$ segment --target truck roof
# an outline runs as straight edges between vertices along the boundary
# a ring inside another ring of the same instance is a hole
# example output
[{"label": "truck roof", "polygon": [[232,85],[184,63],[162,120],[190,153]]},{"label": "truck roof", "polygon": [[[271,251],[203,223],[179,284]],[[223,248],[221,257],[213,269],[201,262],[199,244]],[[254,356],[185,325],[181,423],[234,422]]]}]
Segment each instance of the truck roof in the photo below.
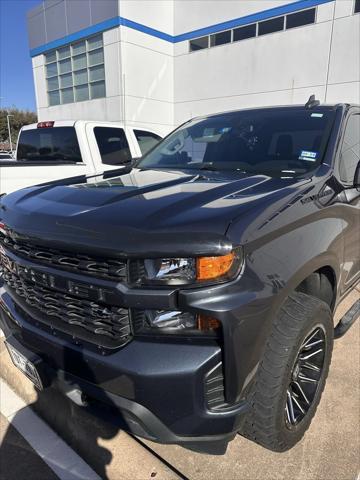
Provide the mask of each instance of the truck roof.
[{"label": "truck roof", "polygon": [[[217,116],[222,115],[244,111],[265,110],[272,110],[297,109],[301,109],[305,108],[305,104],[294,104],[290,105],[284,105],[264,106],[243,108],[239,108],[232,110],[216,112],[210,114],[200,115],[193,118],[209,118]],[[319,109],[326,109],[331,110],[339,108],[360,108],[360,104],[339,103],[335,104],[320,104],[313,107],[309,107],[309,110],[316,108]]]},{"label": "truck roof", "polygon": [[[72,127],[76,124],[82,124],[93,123],[106,126],[117,126],[124,127],[124,124],[121,122],[98,121],[96,120],[56,120],[54,121],[50,120],[42,121],[37,123],[33,123],[22,127],[22,130],[29,130],[38,128],[39,123],[51,122],[53,128],[60,127]],[[142,128],[144,127],[139,127]]]}]

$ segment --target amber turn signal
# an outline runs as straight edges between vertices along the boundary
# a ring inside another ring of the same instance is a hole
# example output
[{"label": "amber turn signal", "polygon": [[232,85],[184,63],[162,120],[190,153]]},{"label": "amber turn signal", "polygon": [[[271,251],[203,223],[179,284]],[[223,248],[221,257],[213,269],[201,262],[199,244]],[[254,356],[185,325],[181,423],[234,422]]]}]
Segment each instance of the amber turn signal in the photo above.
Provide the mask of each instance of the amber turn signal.
[{"label": "amber turn signal", "polygon": [[228,254],[223,256],[207,257],[199,257],[197,260],[197,280],[209,280],[218,278],[223,276],[227,274],[231,268],[234,262],[236,253],[232,252]]},{"label": "amber turn signal", "polygon": [[199,314],[197,320],[197,326],[198,330],[203,331],[211,331],[219,329],[221,325],[220,321],[212,317],[201,314]]}]

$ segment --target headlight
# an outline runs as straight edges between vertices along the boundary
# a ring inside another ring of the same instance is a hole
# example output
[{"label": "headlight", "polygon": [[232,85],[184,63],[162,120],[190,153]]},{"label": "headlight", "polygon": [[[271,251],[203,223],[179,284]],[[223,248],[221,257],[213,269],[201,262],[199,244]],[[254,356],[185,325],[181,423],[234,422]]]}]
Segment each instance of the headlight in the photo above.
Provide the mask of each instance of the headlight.
[{"label": "headlight", "polygon": [[158,329],[177,330],[192,329],[196,329],[197,323],[196,316],[193,314],[188,312],[174,311],[167,311],[145,310],[145,320],[147,328]]},{"label": "headlight", "polygon": [[144,279],[146,280],[170,284],[182,284],[193,283],[196,278],[195,260],[187,258],[175,258],[173,259],[156,259],[152,260],[148,259],[144,260],[144,266],[145,274]]},{"label": "headlight", "polygon": [[189,335],[194,334],[199,334],[209,336],[219,336],[221,333],[221,324],[219,320],[205,315],[188,312],[178,311],[154,310],[133,310],[132,315],[133,326],[135,335],[181,334]]},{"label": "headlight", "polygon": [[186,258],[144,259],[134,262],[130,262],[130,282],[141,285],[185,285],[206,282],[216,283],[233,279],[240,271],[243,261],[242,249],[238,248],[226,255],[210,257]]}]

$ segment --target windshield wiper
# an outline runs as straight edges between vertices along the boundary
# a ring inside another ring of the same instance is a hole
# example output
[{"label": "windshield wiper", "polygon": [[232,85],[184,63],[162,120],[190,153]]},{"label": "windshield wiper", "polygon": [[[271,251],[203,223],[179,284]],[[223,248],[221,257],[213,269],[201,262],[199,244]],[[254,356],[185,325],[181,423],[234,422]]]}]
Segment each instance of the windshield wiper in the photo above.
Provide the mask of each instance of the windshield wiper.
[{"label": "windshield wiper", "polygon": [[201,166],[197,167],[194,168],[196,169],[210,171],[220,171],[218,167],[217,167],[211,163],[202,163]]},{"label": "windshield wiper", "polygon": [[218,171],[216,172],[230,171],[242,173],[246,174],[249,173],[245,170],[233,168],[231,170],[230,168],[226,169],[220,169],[215,165],[211,163],[202,163],[201,166],[197,167],[198,170],[207,171]]}]

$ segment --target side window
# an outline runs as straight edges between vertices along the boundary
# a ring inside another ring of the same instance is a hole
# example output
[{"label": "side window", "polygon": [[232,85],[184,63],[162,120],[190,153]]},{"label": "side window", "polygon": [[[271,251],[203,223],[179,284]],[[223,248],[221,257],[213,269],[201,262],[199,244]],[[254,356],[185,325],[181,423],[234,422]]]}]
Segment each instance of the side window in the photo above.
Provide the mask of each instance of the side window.
[{"label": "side window", "polygon": [[124,130],[120,128],[100,127],[94,127],[94,134],[96,139],[103,164],[110,165],[120,165],[131,161],[132,157]]},{"label": "side window", "polygon": [[74,127],[50,127],[48,128],[39,128],[26,130],[22,130],[19,136],[17,151],[17,160],[35,162],[82,163],[82,159],[79,146],[76,132]]},{"label": "side window", "polygon": [[340,177],[343,182],[351,184],[353,183],[356,169],[360,159],[360,114],[350,116],[348,120],[346,127],[341,153],[340,164]]},{"label": "side window", "polygon": [[142,155],[143,155],[156,145],[161,139],[161,137],[151,132],[144,131],[140,130],[134,130],[134,133],[137,140],[139,144]]}]

